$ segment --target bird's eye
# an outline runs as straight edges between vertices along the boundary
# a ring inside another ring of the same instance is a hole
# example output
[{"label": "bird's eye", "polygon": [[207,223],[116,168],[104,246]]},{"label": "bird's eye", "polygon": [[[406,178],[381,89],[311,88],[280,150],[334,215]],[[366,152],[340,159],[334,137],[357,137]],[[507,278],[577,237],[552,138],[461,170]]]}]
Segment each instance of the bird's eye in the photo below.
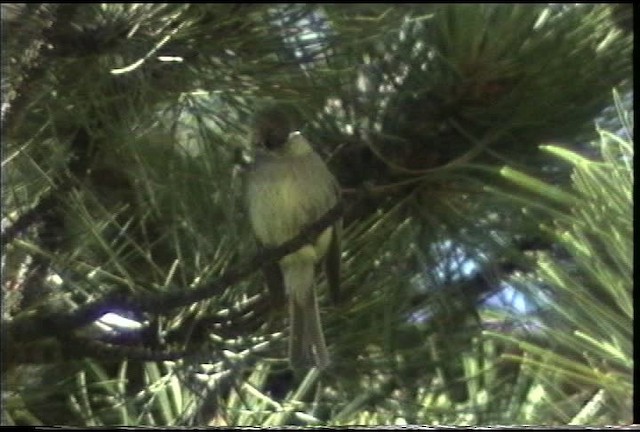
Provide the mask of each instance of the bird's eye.
[{"label": "bird's eye", "polygon": [[279,140],[274,139],[273,137],[266,138],[263,142],[264,147],[270,150],[274,150],[281,146]]}]

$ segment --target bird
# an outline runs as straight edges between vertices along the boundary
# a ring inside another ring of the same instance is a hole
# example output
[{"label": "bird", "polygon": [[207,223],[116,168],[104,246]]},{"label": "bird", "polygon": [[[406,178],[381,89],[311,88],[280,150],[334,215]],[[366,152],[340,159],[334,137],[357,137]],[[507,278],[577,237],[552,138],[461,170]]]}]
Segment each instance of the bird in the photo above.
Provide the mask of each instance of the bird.
[{"label": "bird", "polygon": [[[254,128],[254,143],[258,148],[254,162],[248,171],[246,179],[245,195],[250,223],[257,241],[262,247],[271,248],[276,247],[293,238],[335,206],[341,198],[339,184],[322,159],[314,150],[310,142],[298,131],[294,130],[291,118],[285,110],[272,108],[263,111],[256,116]],[[323,332],[316,290],[315,274],[317,265],[323,262],[331,296],[335,303],[339,299],[341,238],[342,221],[338,220],[307,244],[264,269],[269,290],[275,295],[284,291],[288,299],[290,331],[289,338],[289,361],[293,370],[316,366],[320,371],[329,365],[330,359]]]}]

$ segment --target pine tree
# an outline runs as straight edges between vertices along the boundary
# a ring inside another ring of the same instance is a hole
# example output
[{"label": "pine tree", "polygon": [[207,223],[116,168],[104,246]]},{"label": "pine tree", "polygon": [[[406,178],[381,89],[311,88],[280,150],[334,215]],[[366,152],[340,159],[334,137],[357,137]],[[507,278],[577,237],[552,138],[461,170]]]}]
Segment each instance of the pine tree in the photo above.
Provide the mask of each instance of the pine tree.
[{"label": "pine tree", "polygon": [[[525,349],[506,337],[487,336],[486,299],[504,289],[503,281],[538,268],[527,250],[555,251],[555,238],[539,228],[569,211],[574,200],[552,200],[533,219],[521,209],[538,198],[500,174],[504,165],[562,189],[571,183],[571,169],[538,147],[550,139],[584,155],[593,120],[610,102],[610,88],[631,89],[632,37],[620,20],[620,8],[606,5],[482,5],[16,4],[2,6],[3,260],[3,424],[61,424],[72,425],[485,424],[525,422],[533,394],[545,378],[528,372],[527,363],[503,360],[522,357]],[[267,293],[260,268],[285,254],[286,250],[257,251],[242,204],[242,174],[252,156],[250,121],[257,107],[273,102],[293,107],[299,113],[297,126],[328,163],[343,187],[344,207],[328,217],[344,216],[341,303],[329,303],[324,281],[320,280],[321,310],[333,362],[328,372],[291,373],[286,363],[286,307]],[[126,317],[141,328],[95,322],[108,311]],[[580,412],[580,402],[571,403],[563,416],[535,417],[536,422],[558,423]],[[577,389],[558,388],[555,401],[593,388],[579,383]],[[530,340],[524,329],[503,328],[500,334]],[[568,274],[580,257],[571,254],[562,264]],[[627,420],[623,413],[598,417],[614,423]]]}]

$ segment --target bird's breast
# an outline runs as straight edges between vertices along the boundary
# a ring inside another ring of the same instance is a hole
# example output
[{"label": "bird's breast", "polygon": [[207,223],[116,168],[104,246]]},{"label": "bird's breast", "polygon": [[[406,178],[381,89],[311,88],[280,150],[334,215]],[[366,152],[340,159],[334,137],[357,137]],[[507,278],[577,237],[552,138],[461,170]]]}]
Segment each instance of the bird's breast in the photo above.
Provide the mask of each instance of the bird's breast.
[{"label": "bird's breast", "polygon": [[337,203],[334,178],[317,154],[313,153],[303,157],[259,161],[249,175],[247,195],[250,220],[257,238],[266,246],[276,246],[294,237],[304,228],[318,219]]}]

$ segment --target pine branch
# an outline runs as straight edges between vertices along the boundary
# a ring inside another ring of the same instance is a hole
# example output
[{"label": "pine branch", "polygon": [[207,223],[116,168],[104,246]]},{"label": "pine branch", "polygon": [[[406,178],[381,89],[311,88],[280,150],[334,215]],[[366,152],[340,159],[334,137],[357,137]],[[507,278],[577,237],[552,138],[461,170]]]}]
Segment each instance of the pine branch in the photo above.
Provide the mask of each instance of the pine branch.
[{"label": "pine branch", "polygon": [[68,4],[50,5],[40,5],[40,14],[49,7],[54,8],[49,24],[43,28],[40,35],[35,38],[32,42],[34,52],[23,63],[19,78],[19,82],[14,84],[13,92],[10,93],[7,100],[3,101],[2,113],[0,122],[3,130],[7,130],[5,135],[10,137],[19,125],[25,109],[38,89],[39,80],[43,78],[53,58],[54,46],[50,39],[51,35],[63,32],[65,28],[70,26],[71,20],[81,5],[73,3]]},{"label": "pine branch", "polygon": [[96,320],[109,311],[116,309],[163,314],[179,307],[183,307],[223,293],[228,287],[232,286],[267,264],[275,262],[310,242],[328,226],[340,218],[343,213],[343,204],[339,203],[323,216],[294,238],[278,247],[258,253],[247,264],[228,271],[214,282],[205,286],[190,290],[186,289],[174,290],[165,293],[153,295],[145,294],[145,296],[116,293],[106,295],[103,299],[83,305],[73,312],[43,312],[16,318],[2,326],[3,341],[20,341],[24,343],[48,337],[62,338],[75,330]]}]

